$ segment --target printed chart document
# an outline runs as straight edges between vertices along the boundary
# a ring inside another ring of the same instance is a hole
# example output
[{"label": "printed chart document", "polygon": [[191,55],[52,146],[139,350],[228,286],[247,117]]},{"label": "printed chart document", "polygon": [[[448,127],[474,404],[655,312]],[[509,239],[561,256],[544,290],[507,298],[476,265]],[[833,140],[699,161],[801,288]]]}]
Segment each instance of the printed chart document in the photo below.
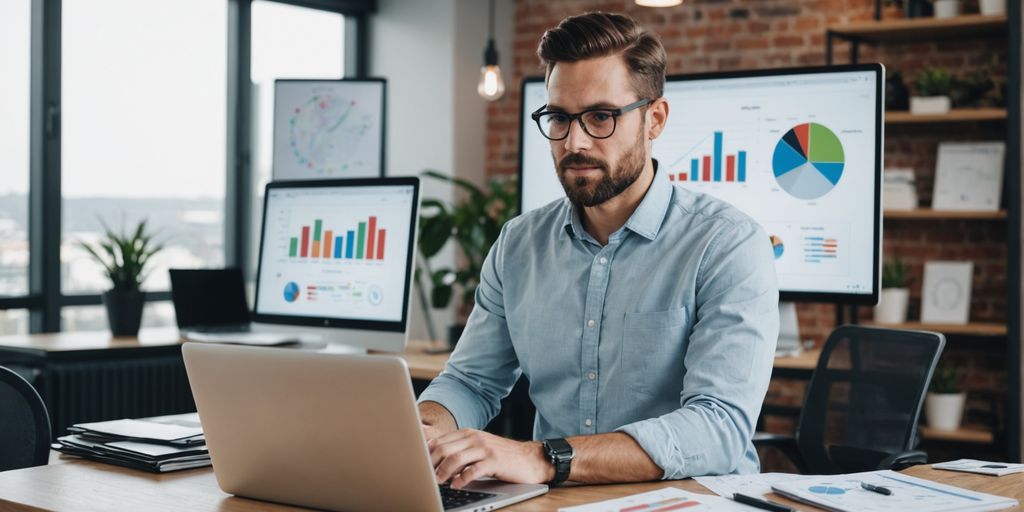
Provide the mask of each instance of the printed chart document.
[{"label": "printed chart document", "polygon": [[1024,464],[1001,462],[996,462],[967,459],[959,459],[959,460],[941,463],[932,464],[933,469],[940,469],[954,471],[968,472],[996,476],[1001,476],[1009,474],[1024,472]]},{"label": "printed chart document", "polygon": [[731,499],[736,492],[750,496],[760,497],[773,492],[772,485],[796,480],[807,479],[808,475],[781,473],[763,473],[757,474],[710,476],[698,476],[693,479],[720,496]]},{"label": "printed chart document", "polygon": [[[976,492],[893,472],[889,470],[839,475],[814,477],[771,485],[774,491],[785,496],[829,510],[843,512],[870,512],[893,511],[908,512],[983,511],[998,510],[1013,507],[1019,503],[1015,499]],[[862,482],[889,489],[892,494],[886,495],[862,489]]]},{"label": "printed chart document", "polygon": [[688,512],[721,511],[740,512],[749,512],[753,509],[726,499],[715,496],[699,494],[673,487],[667,487],[662,489],[615,499],[583,505],[564,508],[560,508],[558,512],[665,512],[685,509]]}]

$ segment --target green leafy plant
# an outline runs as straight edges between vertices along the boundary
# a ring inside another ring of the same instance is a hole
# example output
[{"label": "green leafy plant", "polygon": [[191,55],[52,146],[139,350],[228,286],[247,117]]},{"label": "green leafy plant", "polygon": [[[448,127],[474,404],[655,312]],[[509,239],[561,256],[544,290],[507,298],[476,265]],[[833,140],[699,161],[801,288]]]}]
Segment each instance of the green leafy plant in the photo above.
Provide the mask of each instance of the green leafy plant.
[{"label": "green leafy plant", "polygon": [[934,372],[929,387],[930,392],[940,394],[956,394],[963,391],[960,373],[956,367],[947,365],[938,367]]},{"label": "green leafy plant", "polygon": [[[464,200],[452,204],[436,199],[423,199],[420,220],[419,250],[422,256],[421,265],[417,265],[416,277],[418,284],[424,271],[429,277],[431,285],[430,302],[434,308],[446,308],[457,291],[461,293],[461,303],[464,307],[472,304],[484,259],[497,238],[504,223],[516,215],[517,191],[515,180],[501,177],[492,178],[483,189],[465,180],[428,170],[423,172],[422,176],[452,184],[468,194]],[[431,268],[429,260],[438,254],[449,240],[454,241],[460,252],[455,267]]]},{"label": "green leafy plant", "polygon": [[882,288],[906,288],[909,283],[909,270],[903,261],[899,257],[895,257],[883,263],[882,272]]},{"label": "green leafy plant", "polygon": [[922,97],[937,96],[946,96],[950,94],[953,88],[954,80],[953,76],[946,70],[939,68],[926,68],[917,74],[914,82],[917,95]]},{"label": "green leafy plant", "polygon": [[99,263],[104,267],[105,273],[111,281],[114,291],[137,291],[148,274],[147,265],[153,255],[162,250],[163,246],[155,243],[151,234],[146,231],[147,220],[143,219],[131,232],[114,233],[101,219],[105,234],[103,239],[94,246],[79,240],[78,245],[86,251]]}]

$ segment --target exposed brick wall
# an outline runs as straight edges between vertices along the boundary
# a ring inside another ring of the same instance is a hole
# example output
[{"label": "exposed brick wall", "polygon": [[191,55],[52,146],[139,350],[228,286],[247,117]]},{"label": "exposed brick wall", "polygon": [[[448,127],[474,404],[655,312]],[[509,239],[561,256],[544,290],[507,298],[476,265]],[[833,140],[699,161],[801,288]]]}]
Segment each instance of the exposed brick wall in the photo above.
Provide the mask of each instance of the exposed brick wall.
[{"label": "exposed brick wall", "polygon": [[[518,0],[514,23],[513,56],[502,56],[510,86],[506,96],[488,108],[487,174],[514,174],[517,170],[519,79],[543,74],[534,51],[542,33],[566,16],[596,10],[627,13],[660,35],[668,52],[668,74],[724,70],[825,64],[825,33],[827,26],[871,19],[874,0],[686,0],[682,6],[665,9],[638,8],[632,0]],[[1007,306],[1006,221],[950,221],[886,220],[884,242],[886,255],[897,255],[906,260],[913,272],[911,319],[919,318],[924,261],[940,259],[969,260],[975,262],[971,314],[973,321],[1005,322]],[[907,79],[925,67],[944,67],[958,74],[980,68],[989,70],[1000,89],[1005,85],[1007,40],[999,37],[861,47],[860,62],[883,61],[890,73],[898,71]],[[885,147],[887,167],[912,167],[916,170],[918,193],[922,206],[930,205],[937,145],[940,140],[1002,140],[1004,126],[998,124],[887,126]],[[1005,393],[1005,343],[999,340],[952,339],[949,346],[958,348],[949,358],[969,370],[968,382],[978,396]],[[835,306],[819,304],[799,304],[801,334],[820,343],[835,326]],[[800,403],[803,388],[776,382],[768,395],[783,402]],[[834,49],[837,64],[848,61],[849,45],[837,42]],[[976,343],[992,344],[988,353],[969,349]],[[870,308],[861,308],[861,319],[870,318]],[[887,18],[899,14],[887,9]]]}]

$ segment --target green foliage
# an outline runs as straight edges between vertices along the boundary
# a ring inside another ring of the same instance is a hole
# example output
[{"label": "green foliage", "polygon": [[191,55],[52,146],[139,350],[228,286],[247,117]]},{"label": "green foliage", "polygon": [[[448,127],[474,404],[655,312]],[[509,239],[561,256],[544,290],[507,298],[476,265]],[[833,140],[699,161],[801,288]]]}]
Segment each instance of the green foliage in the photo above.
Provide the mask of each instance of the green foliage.
[{"label": "green foliage", "polygon": [[882,288],[906,288],[909,282],[909,271],[905,264],[900,258],[895,257],[883,263],[882,272]]},{"label": "green foliage", "polygon": [[963,391],[963,387],[961,383],[961,377],[960,373],[956,367],[947,365],[938,367],[934,372],[929,387],[929,391],[939,394],[956,394]]},{"label": "green foliage", "polygon": [[137,291],[148,274],[146,266],[152,256],[164,247],[154,243],[152,235],[146,232],[146,220],[142,220],[131,233],[115,233],[101,220],[106,236],[95,246],[79,241],[78,245],[86,251],[99,263],[104,267],[105,273],[111,281],[114,290],[123,291]]},{"label": "green foliage", "polygon": [[954,78],[947,70],[939,68],[926,68],[917,74],[915,78],[915,88],[918,96],[926,97],[931,96],[948,96],[952,91],[954,83]]},{"label": "green foliage", "polygon": [[[449,183],[467,192],[469,197],[455,204],[448,204],[436,199],[423,199],[420,219],[419,250],[423,257],[423,269],[417,268],[417,281],[426,272],[431,282],[431,305],[436,308],[446,308],[456,292],[456,288],[461,289],[461,304],[472,304],[484,259],[497,238],[504,223],[516,215],[517,189],[515,180],[497,177],[491,179],[483,189],[467,181],[429,170],[423,172],[422,176]],[[437,255],[449,239],[454,241],[462,254],[457,259],[456,268],[447,267],[436,269],[430,268],[429,259]]]}]

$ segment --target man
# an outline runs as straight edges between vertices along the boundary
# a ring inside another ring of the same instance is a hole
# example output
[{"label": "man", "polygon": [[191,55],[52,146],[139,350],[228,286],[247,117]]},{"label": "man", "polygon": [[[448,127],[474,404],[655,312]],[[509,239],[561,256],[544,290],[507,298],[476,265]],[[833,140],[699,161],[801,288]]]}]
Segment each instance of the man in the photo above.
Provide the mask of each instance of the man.
[{"label": "man", "polygon": [[[769,378],[778,329],[778,294],[769,238],[754,221],[721,201],[673,186],[651,157],[652,141],[662,133],[670,110],[663,93],[666,55],[659,40],[627,17],[602,12],[567,18],[543,36],[537,52],[545,66],[549,103],[533,115],[551,145],[556,171],[568,197],[509,221],[486,259],[467,328],[445,370],[420,397],[420,411],[438,480],[459,488],[482,476],[527,483],[572,481],[594,483],[676,479],[697,475],[758,472],[759,464],[751,439]],[[518,442],[482,432],[521,373],[530,379],[529,395],[537,410],[534,441]]]}]

